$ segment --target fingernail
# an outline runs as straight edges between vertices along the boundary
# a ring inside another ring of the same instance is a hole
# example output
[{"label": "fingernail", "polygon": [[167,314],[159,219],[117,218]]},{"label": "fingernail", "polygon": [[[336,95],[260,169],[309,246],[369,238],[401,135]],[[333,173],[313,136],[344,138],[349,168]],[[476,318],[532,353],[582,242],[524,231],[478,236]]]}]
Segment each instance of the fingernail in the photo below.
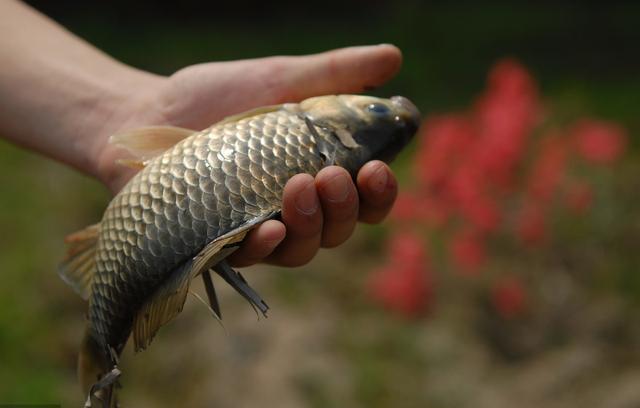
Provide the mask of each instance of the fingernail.
[{"label": "fingernail", "polygon": [[295,200],[296,207],[299,212],[306,215],[310,215],[316,212],[319,206],[318,198],[317,197],[316,188],[314,183],[309,183],[307,187],[302,191],[298,194]]},{"label": "fingernail", "polygon": [[344,174],[340,174],[335,176],[324,184],[323,192],[324,191],[328,200],[332,202],[343,202],[347,197],[349,193],[349,182]]},{"label": "fingernail", "polygon": [[378,169],[374,173],[370,179],[368,184],[371,189],[375,192],[380,193],[384,192],[387,186],[388,174],[386,169],[384,165],[380,164]]}]

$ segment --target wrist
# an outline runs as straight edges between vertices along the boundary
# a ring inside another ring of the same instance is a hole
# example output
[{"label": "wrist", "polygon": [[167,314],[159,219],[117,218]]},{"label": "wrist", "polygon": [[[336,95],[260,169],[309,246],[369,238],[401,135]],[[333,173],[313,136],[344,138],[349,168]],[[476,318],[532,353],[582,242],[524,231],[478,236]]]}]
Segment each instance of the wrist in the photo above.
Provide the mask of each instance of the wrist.
[{"label": "wrist", "polygon": [[123,66],[123,70],[117,74],[105,79],[99,87],[100,91],[93,104],[88,104],[85,117],[78,122],[75,140],[84,145],[86,161],[81,169],[93,176],[105,184],[113,191],[117,191],[133,173],[130,169],[115,164],[115,160],[123,153],[109,143],[109,137],[120,131],[136,127],[161,124],[163,120],[161,110],[160,102],[157,96],[165,85],[167,78],[128,67]]}]

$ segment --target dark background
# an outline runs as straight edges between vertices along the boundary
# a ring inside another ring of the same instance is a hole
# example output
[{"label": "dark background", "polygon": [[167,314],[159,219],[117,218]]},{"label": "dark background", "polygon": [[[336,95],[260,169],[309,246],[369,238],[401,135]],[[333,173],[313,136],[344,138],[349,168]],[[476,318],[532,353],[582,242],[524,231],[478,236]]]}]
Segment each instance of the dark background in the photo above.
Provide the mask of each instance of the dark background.
[{"label": "dark background", "polygon": [[401,47],[405,56],[405,65],[400,75],[387,89],[416,98],[425,112],[460,106],[479,90],[488,67],[498,58],[512,56],[520,60],[539,78],[544,90],[553,94],[577,90],[587,95],[586,107],[617,116],[629,112],[630,99],[640,88],[638,73],[640,65],[638,17],[640,13],[640,4],[632,2],[626,3],[531,2],[524,4],[501,2],[343,1],[325,1],[318,3],[246,1],[240,2],[206,2],[193,0],[180,2],[129,1],[118,0],[109,2],[67,1],[63,2],[33,1],[28,2],[116,58],[140,68],[163,74],[169,74],[185,65],[197,62],[256,57],[278,54],[305,54],[348,45],[389,42]]}]

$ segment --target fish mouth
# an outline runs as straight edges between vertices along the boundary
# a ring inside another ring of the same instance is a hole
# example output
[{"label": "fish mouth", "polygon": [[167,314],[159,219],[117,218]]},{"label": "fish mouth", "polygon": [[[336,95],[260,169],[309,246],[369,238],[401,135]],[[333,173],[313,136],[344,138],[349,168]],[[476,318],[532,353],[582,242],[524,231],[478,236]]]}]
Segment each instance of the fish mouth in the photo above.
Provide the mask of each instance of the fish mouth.
[{"label": "fish mouth", "polygon": [[402,96],[394,96],[390,98],[392,104],[397,110],[401,119],[406,123],[409,127],[417,129],[419,127],[421,119],[421,115],[417,107],[408,99]]}]

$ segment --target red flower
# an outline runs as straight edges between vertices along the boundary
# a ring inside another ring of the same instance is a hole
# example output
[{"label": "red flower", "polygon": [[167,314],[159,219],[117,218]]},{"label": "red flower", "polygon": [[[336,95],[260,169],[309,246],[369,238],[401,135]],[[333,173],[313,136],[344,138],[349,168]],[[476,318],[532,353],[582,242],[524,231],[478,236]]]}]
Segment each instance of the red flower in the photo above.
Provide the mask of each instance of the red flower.
[{"label": "red flower", "polygon": [[496,64],[489,74],[489,86],[485,94],[481,96],[474,106],[474,114],[481,140],[476,145],[475,157],[485,175],[492,184],[507,189],[511,187],[513,173],[524,152],[525,143],[540,116],[537,86],[528,72],[519,64],[512,60],[507,59]]},{"label": "red flower", "polygon": [[525,68],[520,63],[513,59],[509,58],[504,58],[496,63],[489,72],[488,81],[488,87],[490,91],[514,97],[519,96],[526,96],[531,99],[537,98],[537,86],[533,78]]},{"label": "red flower", "polygon": [[427,264],[426,254],[424,246],[419,238],[410,234],[402,234],[394,236],[390,245],[390,263],[374,271],[369,281],[369,292],[371,297],[390,310],[396,312],[405,317],[411,318],[419,316],[425,313],[431,303],[433,295],[433,279]]},{"label": "red flower", "polygon": [[583,158],[594,163],[605,164],[610,164],[616,161],[624,152],[626,148],[626,133],[621,127],[613,123],[586,119],[580,122],[574,127],[573,132],[578,152]]},{"label": "red flower", "polygon": [[426,186],[436,186],[448,177],[453,168],[462,161],[465,152],[474,138],[474,131],[467,119],[458,115],[439,116],[428,118],[423,129],[421,143],[415,163],[415,175]]},{"label": "red flower", "polygon": [[503,278],[494,283],[491,293],[491,302],[498,315],[505,319],[511,319],[521,315],[526,311],[527,301],[527,295],[524,287],[520,280],[514,277]]},{"label": "red flower", "polygon": [[398,266],[389,265],[374,271],[369,283],[370,294],[373,299],[383,305],[384,307],[405,317],[412,318],[420,316],[427,312],[432,300],[433,289],[432,287],[431,276],[426,270],[416,266]]},{"label": "red flower", "polygon": [[473,162],[469,161],[463,165],[450,177],[446,191],[451,202],[460,213],[463,218],[479,229],[486,232],[494,231],[497,227],[500,220],[499,208],[495,200],[489,196],[488,191],[487,180],[482,176]]},{"label": "red flower", "polygon": [[390,214],[390,218],[397,221],[406,222],[414,222],[418,217],[420,206],[419,198],[415,194],[404,192],[400,192]]},{"label": "red flower", "polygon": [[545,217],[544,208],[539,204],[532,202],[526,202],[521,209],[516,220],[516,234],[525,245],[534,246],[541,244],[545,237]]},{"label": "red flower", "polygon": [[593,191],[590,185],[585,182],[574,182],[573,184],[569,185],[565,194],[564,201],[567,208],[576,214],[581,215],[586,213],[589,209],[593,201]]},{"label": "red flower", "polygon": [[441,227],[447,221],[448,215],[448,211],[446,206],[442,201],[432,197],[423,196],[412,192],[400,192],[392,209],[390,216],[391,219],[399,222],[410,223],[423,223],[427,226],[434,227]]},{"label": "red flower", "polygon": [[453,235],[450,242],[449,253],[452,260],[459,271],[467,275],[474,275],[478,273],[479,269],[486,261],[486,253],[484,243],[481,235],[476,231],[468,230],[459,231]]},{"label": "red flower", "polygon": [[441,198],[434,197],[432,198],[425,197],[420,201],[419,210],[419,220],[425,223],[426,226],[431,227],[442,227],[448,220],[450,213],[447,203]]},{"label": "red flower", "polygon": [[477,196],[474,200],[461,203],[461,212],[465,219],[478,229],[484,232],[491,232],[495,231],[499,224],[500,220],[500,216],[498,206],[496,202],[486,195],[482,196]]},{"label": "red flower", "polygon": [[392,237],[388,245],[388,251],[391,262],[395,265],[402,264],[400,265],[422,266],[425,264],[427,256],[425,248],[421,238],[414,234],[410,233],[398,233]]},{"label": "red flower", "polygon": [[527,188],[530,199],[536,199],[546,202],[550,200],[562,181],[567,163],[567,145],[564,137],[557,133],[551,133],[544,138],[541,142],[540,152],[534,162],[531,169]]},{"label": "red flower", "polygon": [[[486,89],[476,101],[470,111],[429,117],[420,131],[419,147],[414,164],[413,173],[418,183],[416,190],[400,194],[391,215],[403,227],[421,227],[430,232],[437,228],[450,240],[444,243],[452,266],[465,275],[477,275],[489,258],[486,240],[504,232],[498,228],[506,214],[511,215],[513,204],[522,201],[508,227],[523,245],[532,247],[542,244],[547,237],[547,216],[553,214],[557,191],[563,192],[561,199],[566,208],[577,214],[584,214],[592,204],[593,190],[587,183],[571,182],[570,159],[574,151],[590,163],[610,164],[619,159],[627,147],[627,134],[616,124],[588,119],[580,121],[567,132],[551,131],[538,138],[536,130],[543,114],[537,84],[527,70],[514,60],[505,59],[494,65],[488,76]],[[403,233],[393,237],[389,243],[389,264],[377,270],[371,278],[369,289],[372,297],[388,308],[408,316],[414,316],[426,310],[432,297],[433,284],[424,244],[417,236]],[[491,291],[491,302],[501,317],[510,318],[523,312],[526,307],[526,293],[520,281],[512,278],[497,282]],[[526,149],[533,146],[538,146],[532,157]]]}]

